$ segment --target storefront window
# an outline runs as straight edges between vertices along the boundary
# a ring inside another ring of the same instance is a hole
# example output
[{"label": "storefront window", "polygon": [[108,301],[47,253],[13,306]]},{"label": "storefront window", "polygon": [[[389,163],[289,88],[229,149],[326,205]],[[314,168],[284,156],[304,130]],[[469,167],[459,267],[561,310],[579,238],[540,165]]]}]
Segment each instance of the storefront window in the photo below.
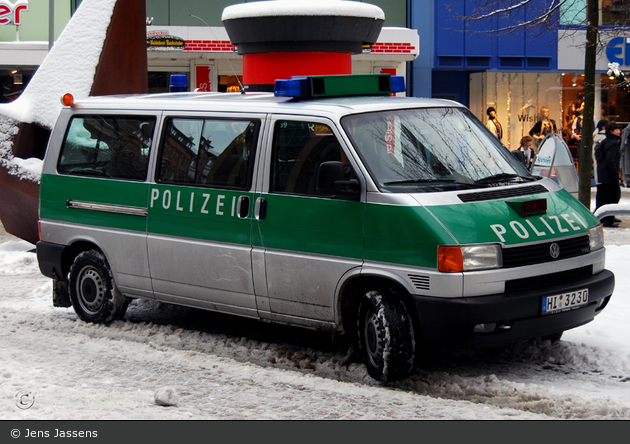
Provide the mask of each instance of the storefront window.
[{"label": "storefront window", "polygon": [[[573,124],[577,118],[580,118],[584,107],[584,74],[566,73],[563,77],[563,90],[562,94],[563,110],[563,137],[569,146],[572,152],[576,154],[577,141],[574,136],[575,132],[575,128]],[[619,87],[616,78],[610,78],[607,74],[602,74],[600,82],[600,110],[599,114],[595,115],[595,121],[602,119],[617,122],[623,125],[630,123],[630,92],[626,91]]]},{"label": "storefront window", "polygon": [[25,70],[15,68],[17,69],[0,69],[0,103],[4,103],[11,102],[18,98],[23,91],[36,71],[32,69]]},{"label": "storefront window", "polygon": [[[607,26],[630,26],[630,3],[626,0],[600,0],[601,8],[600,25]],[[569,0],[562,3],[561,10],[560,21],[561,25],[585,25],[586,21],[586,0]]]},{"label": "storefront window", "polygon": [[241,90],[240,85],[242,85],[242,76],[230,75],[225,76],[219,76],[218,81],[218,92],[240,92]]},{"label": "storefront window", "polygon": [[601,24],[611,26],[630,26],[630,3],[626,0],[602,0],[601,5]]},{"label": "storefront window", "polygon": [[618,87],[617,80],[606,75],[602,75],[601,88],[601,118],[606,120],[615,121],[619,123],[630,123],[630,92],[624,90]]},{"label": "storefront window", "polygon": [[560,25],[577,25],[584,24],[586,20],[586,0],[569,0],[562,3],[560,7],[561,11],[560,16]]}]

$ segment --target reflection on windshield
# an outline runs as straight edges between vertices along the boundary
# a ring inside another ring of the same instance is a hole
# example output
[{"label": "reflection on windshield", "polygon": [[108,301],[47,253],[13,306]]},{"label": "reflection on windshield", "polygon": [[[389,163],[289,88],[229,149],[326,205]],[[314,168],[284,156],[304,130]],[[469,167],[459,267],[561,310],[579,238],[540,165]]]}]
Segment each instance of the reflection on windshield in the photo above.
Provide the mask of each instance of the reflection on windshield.
[{"label": "reflection on windshield", "polygon": [[411,186],[417,191],[432,191],[495,186],[500,183],[529,181],[534,179],[520,164],[485,128],[468,110],[459,108],[422,108],[351,115],[343,118],[342,125],[380,189],[395,192],[409,192]]}]

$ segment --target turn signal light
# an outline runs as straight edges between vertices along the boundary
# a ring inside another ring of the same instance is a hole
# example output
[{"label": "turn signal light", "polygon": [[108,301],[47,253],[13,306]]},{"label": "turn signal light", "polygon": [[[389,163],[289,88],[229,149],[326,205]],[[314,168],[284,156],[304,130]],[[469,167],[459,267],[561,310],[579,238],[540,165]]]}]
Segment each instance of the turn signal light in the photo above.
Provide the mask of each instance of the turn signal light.
[{"label": "turn signal light", "polygon": [[464,269],[462,252],[460,246],[438,246],[438,270],[442,272],[462,272]]},{"label": "turn signal light", "polygon": [[72,106],[74,103],[74,99],[72,95],[73,94],[67,93],[62,96],[62,100],[61,101],[64,106]]}]

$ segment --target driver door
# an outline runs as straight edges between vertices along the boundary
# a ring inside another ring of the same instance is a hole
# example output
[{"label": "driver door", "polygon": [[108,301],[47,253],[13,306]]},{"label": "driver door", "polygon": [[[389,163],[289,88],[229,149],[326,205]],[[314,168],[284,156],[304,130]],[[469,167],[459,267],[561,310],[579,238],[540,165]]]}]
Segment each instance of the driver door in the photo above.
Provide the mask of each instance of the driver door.
[{"label": "driver door", "polygon": [[264,166],[262,189],[255,197],[255,228],[253,238],[254,257],[263,258],[266,274],[266,287],[257,296],[260,317],[306,324],[311,320],[331,322],[335,319],[337,285],[343,275],[363,263],[363,231],[365,204],[361,200],[357,181],[356,192],[348,194],[332,194],[319,188],[317,183],[320,166],[323,162],[334,162],[345,171],[346,177],[352,181],[358,178],[332,123],[323,119],[297,119],[293,117],[275,116],[270,120],[269,144],[270,148]]}]

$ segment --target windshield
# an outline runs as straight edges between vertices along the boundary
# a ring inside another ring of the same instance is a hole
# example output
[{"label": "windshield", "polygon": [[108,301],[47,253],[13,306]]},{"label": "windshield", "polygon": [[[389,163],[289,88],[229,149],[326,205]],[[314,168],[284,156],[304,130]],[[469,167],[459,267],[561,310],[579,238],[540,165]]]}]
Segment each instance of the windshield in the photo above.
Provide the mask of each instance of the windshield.
[{"label": "windshield", "polygon": [[342,118],[342,125],[381,191],[398,192],[431,192],[484,187],[535,180],[507,149],[467,110],[462,108],[423,108],[415,109],[397,110],[351,115]]}]

